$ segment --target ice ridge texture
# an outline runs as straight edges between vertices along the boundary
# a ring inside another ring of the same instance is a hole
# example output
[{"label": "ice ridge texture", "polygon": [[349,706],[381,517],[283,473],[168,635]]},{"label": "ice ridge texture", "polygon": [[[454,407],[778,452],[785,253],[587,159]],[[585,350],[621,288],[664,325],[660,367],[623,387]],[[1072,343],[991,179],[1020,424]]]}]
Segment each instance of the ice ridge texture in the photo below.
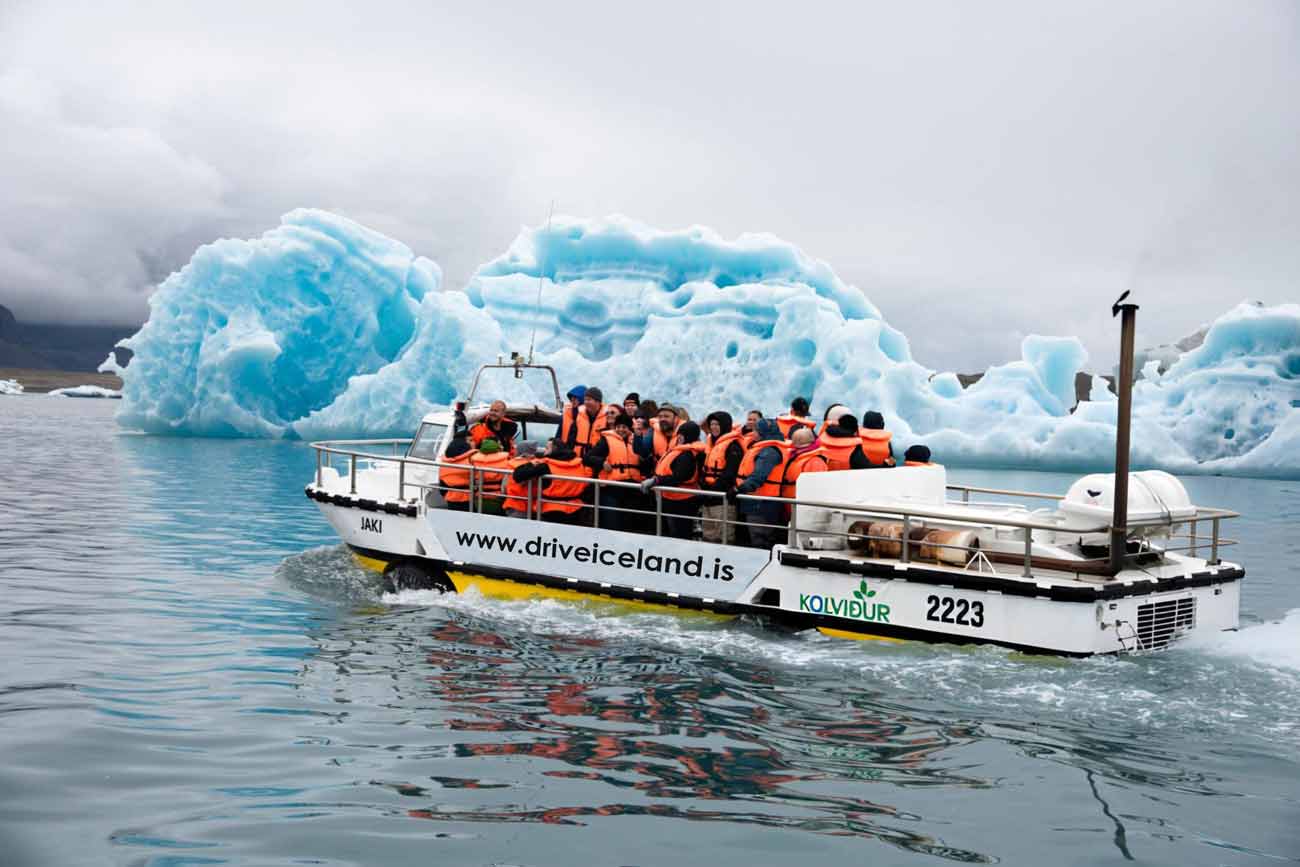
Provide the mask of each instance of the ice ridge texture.
[{"label": "ice ridge texture", "polygon": [[[592,220],[557,217],[545,228],[523,230],[503,254],[478,268],[463,290],[440,291],[440,269],[401,244],[337,215],[297,209],[257,240],[222,240],[204,247],[154,294],[149,322],[125,344],[136,354],[124,371],[122,424],[151,432],[301,438],[409,435],[422,414],[462,396],[480,363],[530,347],[562,375],[561,392],[574,384],[599,385],[613,401],[629,391],[684,404],[697,419],[712,409],[781,411],[795,395],[808,396],[818,417],[833,404],[882,411],[899,447],[921,441],[948,464],[1079,470],[1106,468],[1114,458],[1115,397],[1101,387],[1075,407],[1074,377],[1090,360],[1077,338],[1029,336],[1018,359],[992,368],[965,390],[954,373],[932,371],[912,358],[906,337],[888,324],[861,291],[839,279],[830,267],[772,235],[752,234],[729,240],[702,226],[667,233],[621,217]],[[1148,365],[1134,392],[1133,456],[1136,466],[1300,478],[1300,304],[1260,307],[1243,303],[1210,324],[1200,345]],[[505,397],[546,400],[541,390]]]}]

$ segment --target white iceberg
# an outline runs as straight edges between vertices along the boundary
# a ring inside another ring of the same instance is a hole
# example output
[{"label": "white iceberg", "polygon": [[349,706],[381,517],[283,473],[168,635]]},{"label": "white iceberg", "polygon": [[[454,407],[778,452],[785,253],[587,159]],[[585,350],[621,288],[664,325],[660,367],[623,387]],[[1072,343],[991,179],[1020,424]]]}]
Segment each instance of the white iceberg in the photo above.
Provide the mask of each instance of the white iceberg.
[{"label": "white iceberg", "polygon": [[[546,229],[523,230],[503,255],[481,266],[462,291],[439,291],[440,270],[399,243],[325,211],[297,210],[259,239],[208,244],[158,288],[147,324],[124,344],[136,353],[123,374],[122,424],[152,432],[237,436],[299,437],[407,434],[428,408],[449,403],[466,387],[479,363],[536,345],[537,355],[560,371],[563,390],[574,384],[600,385],[611,400],[629,391],[685,404],[696,418],[713,409],[781,411],[796,394],[808,397],[818,413],[834,403],[882,411],[900,446],[922,441],[949,464],[1067,469],[1105,469],[1113,458],[1116,403],[1103,384],[1075,409],[1075,375],[1089,360],[1076,338],[1032,336],[1023,340],[1022,359],[991,368],[979,382],[964,391],[954,373],[928,370],[912,358],[906,337],[887,323],[860,290],[841,281],[828,266],[769,234],[727,240],[702,227],[666,233],[620,217],[597,220],[556,217]],[[1242,304],[1210,324],[1202,342],[1137,384],[1134,394],[1133,463],[1170,470],[1300,477],[1300,304],[1261,307]]]},{"label": "white iceberg", "polygon": [[0,379],[0,395],[18,395],[24,393],[24,387],[17,380],[9,379]]}]

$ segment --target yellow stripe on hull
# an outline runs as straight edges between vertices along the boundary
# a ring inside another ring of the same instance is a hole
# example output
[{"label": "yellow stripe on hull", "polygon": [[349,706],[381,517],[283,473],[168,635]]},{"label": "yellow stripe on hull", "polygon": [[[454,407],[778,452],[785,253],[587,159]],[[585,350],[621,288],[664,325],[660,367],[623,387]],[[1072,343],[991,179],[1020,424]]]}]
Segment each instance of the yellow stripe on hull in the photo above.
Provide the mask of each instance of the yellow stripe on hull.
[{"label": "yellow stripe on hull", "polygon": [[378,572],[382,574],[388,566],[387,562],[372,558],[353,552],[353,556],[357,563],[364,568]]},{"label": "yellow stripe on hull", "polygon": [[866,634],[857,632],[826,627],[817,627],[819,632],[830,637],[854,640],[870,640],[881,641],[891,643],[903,643],[904,639]]},{"label": "yellow stripe on hull", "polygon": [[447,574],[458,592],[463,593],[472,587],[486,597],[507,600],[552,599],[581,602],[595,601],[629,611],[669,612],[674,614],[697,616],[719,620],[733,619],[735,615],[677,607],[663,604],[615,598],[571,590],[517,582],[449,570]]}]

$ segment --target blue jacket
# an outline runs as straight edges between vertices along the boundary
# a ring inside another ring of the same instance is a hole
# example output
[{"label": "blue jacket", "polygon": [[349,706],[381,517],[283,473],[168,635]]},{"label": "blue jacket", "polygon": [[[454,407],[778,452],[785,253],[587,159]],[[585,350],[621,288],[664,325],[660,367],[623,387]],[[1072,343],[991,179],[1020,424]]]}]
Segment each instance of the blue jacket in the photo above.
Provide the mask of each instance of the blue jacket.
[{"label": "blue jacket", "polygon": [[[756,456],[753,472],[738,485],[737,491],[742,494],[751,493],[768,481],[770,475],[782,466],[782,453],[777,447],[761,448]],[[783,504],[774,502],[764,501],[740,500],[737,505],[742,514],[751,515],[763,523],[781,523],[784,517]],[[765,441],[772,441],[773,446],[783,440],[779,428],[774,420],[764,418],[759,420],[756,426],[757,444],[761,444]]]}]

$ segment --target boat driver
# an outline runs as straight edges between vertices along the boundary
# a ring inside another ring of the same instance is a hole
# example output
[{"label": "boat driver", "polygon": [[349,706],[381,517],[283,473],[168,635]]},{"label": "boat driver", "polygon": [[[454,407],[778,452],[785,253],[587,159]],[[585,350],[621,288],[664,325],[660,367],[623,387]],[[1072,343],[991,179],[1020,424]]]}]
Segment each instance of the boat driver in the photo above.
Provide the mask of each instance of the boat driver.
[{"label": "boat driver", "polygon": [[494,438],[511,456],[516,453],[515,438],[518,431],[518,424],[506,417],[507,406],[503,400],[496,400],[491,403],[487,414],[470,429],[470,441],[476,449],[488,438]]}]

